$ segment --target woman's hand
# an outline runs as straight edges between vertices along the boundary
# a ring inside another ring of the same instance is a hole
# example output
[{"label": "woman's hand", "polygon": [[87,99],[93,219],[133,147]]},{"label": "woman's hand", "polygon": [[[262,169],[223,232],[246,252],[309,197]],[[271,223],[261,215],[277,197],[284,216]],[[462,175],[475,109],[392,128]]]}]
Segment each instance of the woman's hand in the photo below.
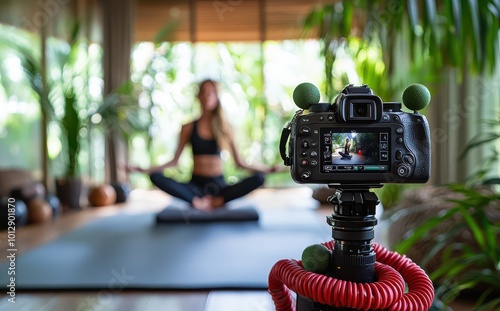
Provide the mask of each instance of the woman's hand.
[{"label": "woman's hand", "polygon": [[277,164],[275,165],[274,165],[268,169],[268,173],[277,173],[285,171],[287,169],[286,167],[282,165]]},{"label": "woman's hand", "polygon": [[147,174],[150,172],[150,169],[145,169],[138,166],[134,166],[129,165],[125,166],[127,172],[137,172]]}]

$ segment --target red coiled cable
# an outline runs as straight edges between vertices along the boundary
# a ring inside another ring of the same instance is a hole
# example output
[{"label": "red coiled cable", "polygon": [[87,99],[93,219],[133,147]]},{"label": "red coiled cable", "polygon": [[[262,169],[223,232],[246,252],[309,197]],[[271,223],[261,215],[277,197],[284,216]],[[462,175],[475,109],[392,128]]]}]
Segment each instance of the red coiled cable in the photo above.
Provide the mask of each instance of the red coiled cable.
[{"label": "red coiled cable", "polygon": [[[434,293],[432,282],[422,269],[408,258],[374,243],[373,247],[376,254],[375,270],[377,282],[371,283],[357,283],[341,280],[307,271],[302,266],[301,261],[293,260],[280,260],[273,267],[269,276],[269,290],[277,311],[295,311],[295,305],[290,290],[319,303],[336,307],[343,307],[361,310],[371,310],[380,309],[394,311],[427,311],[432,304]],[[334,244],[332,240],[323,244],[332,251]],[[405,281],[408,285],[409,291],[404,294],[405,286]]]}]

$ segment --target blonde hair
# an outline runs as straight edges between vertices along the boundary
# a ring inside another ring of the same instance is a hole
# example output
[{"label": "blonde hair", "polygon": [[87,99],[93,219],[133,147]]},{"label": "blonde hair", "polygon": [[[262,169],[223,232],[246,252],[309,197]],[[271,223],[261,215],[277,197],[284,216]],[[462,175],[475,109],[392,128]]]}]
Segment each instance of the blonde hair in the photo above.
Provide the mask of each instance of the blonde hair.
[{"label": "blonde hair", "polygon": [[230,144],[233,138],[232,133],[232,129],[225,116],[220,100],[218,96],[218,90],[217,83],[212,80],[208,79],[203,81],[199,84],[199,94],[205,84],[212,84],[216,91],[217,97],[217,105],[213,112],[213,117],[211,121],[211,128],[216,142],[221,149],[230,149]]}]

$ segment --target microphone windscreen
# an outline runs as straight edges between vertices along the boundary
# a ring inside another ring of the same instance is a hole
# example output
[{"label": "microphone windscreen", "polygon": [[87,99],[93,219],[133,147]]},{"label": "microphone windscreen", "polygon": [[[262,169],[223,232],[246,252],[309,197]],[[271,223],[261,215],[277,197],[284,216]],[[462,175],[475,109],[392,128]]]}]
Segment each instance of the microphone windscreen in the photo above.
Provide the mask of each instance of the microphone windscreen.
[{"label": "microphone windscreen", "polygon": [[304,109],[309,109],[310,105],[319,103],[320,99],[320,93],[317,87],[311,83],[305,82],[300,84],[294,89],[293,96],[293,101],[299,108]]},{"label": "microphone windscreen", "polygon": [[404,104],[407,108],[411,110],[416,111],[420,110],[424,108],[430,103],[431,97],[430,91],[424,85],[418,84],[410,84],[403,92],[402,99]]}]

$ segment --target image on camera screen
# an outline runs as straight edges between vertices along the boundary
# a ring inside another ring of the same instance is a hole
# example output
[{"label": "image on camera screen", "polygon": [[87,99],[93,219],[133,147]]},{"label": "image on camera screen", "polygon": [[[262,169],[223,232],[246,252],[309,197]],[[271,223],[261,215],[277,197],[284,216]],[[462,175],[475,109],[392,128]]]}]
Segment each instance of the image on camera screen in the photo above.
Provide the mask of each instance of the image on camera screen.
[{"label": "image on camera screen", "polygon": [[384,172],[389,170],[389,130],[378,130],[374,132],[364,132],[361,130],[352,130],[340,132],[338,129],[322,129],[321,134],[321,154],[322,172],[328,173],[331,172],[360,171],[367,172]]}]

